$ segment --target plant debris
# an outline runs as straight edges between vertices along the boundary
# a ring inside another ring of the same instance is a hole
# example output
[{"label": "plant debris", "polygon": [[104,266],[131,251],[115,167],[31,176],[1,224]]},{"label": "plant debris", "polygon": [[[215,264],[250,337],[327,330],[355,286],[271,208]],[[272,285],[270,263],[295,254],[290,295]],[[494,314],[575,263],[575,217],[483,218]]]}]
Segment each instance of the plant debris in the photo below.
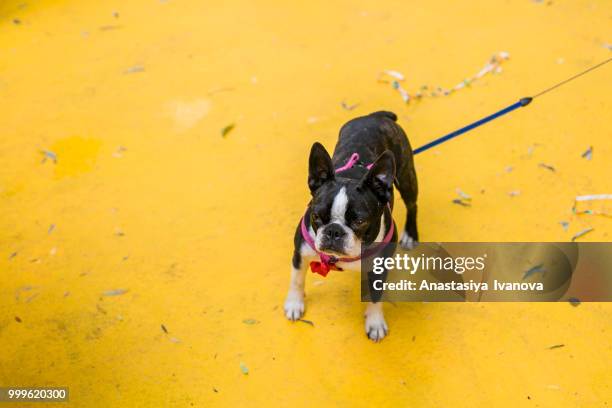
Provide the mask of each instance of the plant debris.
[{"label": "plant debris", "polygon": [[244,362],[240,362],[240,368],[242,372],[244,375],[248,375],[249,373],[249,369]]},{"label": "plant debris", "polygon": [[259,322],[258,320],[251,318],[247,318],[249,319],[245,319],[242,321],[244,324],[251,325],[258,324]]},{"label": "plant debris", "polygon": [[612,194],[596,194],[592,195],[587,195],[577,196],[574,201],[583,201],[604,200],[612,200]]},{"label": "plant debris", "polygon": [[104,292],[103,291],[103,296],[117,296],[122,295],[128,292],[128,289],[114,289],[112,290],[108,290]]},{"label": "plant debris", "polygon": [[28,285],[20,287],[15,291],[15,299],[18,303],[20,301],[21,293],[22,292],[26,292],[31,291],[35,287]]},{"label": "plant debris", "polygon": [[313,322],[309,320],[303,319],[299,318],[301,319],[296,320],[304,323],[305,323],[314,327],[314,323]]},{"label": "plant debris", "polygon": [[405,103],[409,103],[409,102],[411,98],[410,94],[405,89],[401,87],[400,83],[397,81],[393,81],[392,84],[393,89],[396,89],[400,94],[404,102]]},{"label": "plant debris", "polygon": [[143,72],[145,71],[145,67],[142,65],[136,65],[126,69],[124,72],[124,74],[130,74],[134,73]]},{"label": "plant debris", "polygon": [[18,252],[16,251],[12,253],[11,253],[8,258],[9,260],[17,256]]},{"label": "plant debris", "polygon": [[456,188],[456,191],[460,198],[467,201],[471,201],[472,197],[458,188]]},{"label": "plant debris", "polygon": [[574,307],[580,306],[581,302],[578,298],[572,297],[568,299],[568,302]]},{"label": "plant debris", "polygon": [[460,205],[466,207],[471,207],[471,204],[460,199],[454,199],[453,198],[452,203]]},{"label": "plant debris", "polygon": [[385,70],[381,73],[387,75],[395,79],[400,81],[404,81],[405,79],[405,77],[401,72],[393,70]]},{"label": "plant debris", "polygon": [[558,345],[554,345],[547,348],[550,350],[561,348],[566,346],[563,344],[556,344]]},{"label": "plant debris", "polygon": [[48,234],[50,234],[54,231],[55,227],[55,224],[51,224],[48,229]]},{"label": "plant debris", "polygon": [[161,324],[161,328],[164,333],[167,334],[169,333],[167,328],[166,328],[164,324]]},{"label": "plant debris", "polygon": [[361,104],[359,103],[357,103],[350,105],[347,104],[346,101],[343,100],[341,103],[342,108],[348,111],[351,111],[356,108]]},{"label": "plant debris", "polygon": [[47,160],[48,159],[52,160],[54,164],[57,164],[57,156],[55,153],[48,150],[41,150],[42,155],[43,153],[43,158],[41,162],[42,163],[44,164]]},{"label": "plant debris", "polygon": [[213,88],[208,91],[208,95],[211,96],[217,93],[225,92],[234,91],[234,88],[225,86],[220,86]]},{"label": "plant debris", "polygon": [[515,190],[508,192],[508,195],[511,197],[519,196],[521,193],[521,191],[519,190]]},{"label": "plant debris", "polygon": [[612,217],[612,215],[605,212],[593,210],[587,210],[577,211],[575,207],[572,208],[572,209],[576,215],[596,215],[608,217]]},{"label": "plant debris", "polygon": [[128,151],[126,150],[128,149],[123,146],[119,146],[116,151],[112,153],[112,156],[116,158],[120,158],[123,157],[123,152]]},{"label": "plant debris", "polygon": [[571,239],[572,242],[581,237],[594,230],[594,228],[590,227],[585,229],[584,229],[575,234]]},{"label": "plant debris", "polygon": [[427,96],[432,97],[443,96],[447,96],[457,91],[469,86],[489,73],[502,73],[502,64],[511,57],[508,52],[498,52],[491,57],[481,70],[474,75],[463,80],[453,87],[448,89],[438,86],[433,87],[426,85],[422,85],[418,91],[411,93],[404,89],[399,83],[405,81],[406,77],[403,73],[393,70],[384,70],[378,76],[377,80],[381,83],[390,83],[393,89],[397,90],[406,104],[413,100],[419,100]]},{"label": "plant debris", "polygon": [[577,210],[578,202],[592,201],[607,200],[612,200],[612,194],[595,194],[593,195],[587,195],[577,196],[575,199],[574,204],[572,208],[572,212],[577,215],[581,215],[585,214],[590,215],[599,215],[608,217],[612,217],[612,215],[606,212],[593,210],[589,209],[585,210]]},{"label": "plant debris", "polygon": [[119,25],[103,25],[105,26],[100,26],[99,29],[101,31],[108,31],[115,30],[123,28],[123,26]]},{"label": "plant debris", "polygon": [[539,273],[544,274],[546,270],[545,269],[542,263],[531,268],[524,273],[524,275],[522,279],[524,280],[533,275],[537,273]]},{"label": "plant debris", "polygon": [[559,223],[562,227],[564,231],[567,231],[569,227],[569,222],[565,221],[560,221]]},{"label": "plant debris", "polygon": [[590,161],[592,158],[593,151],[593,147],[592,146],[588,146],[590,147],[583,153],[582,153],[581,157],[586,159]]},{"label": "plant debris", "polygon": [[545,163],[539,163],[539,167],[546,169],[552,172],[556,172],[556,169],[552,166]]},{"label": "plant debris", "polygon": [[472,198],[470,195],[464,192],[459,188],[456,188],[456,193],[458,194],[459,198],[453,199],[452,202],[459,205],[466,207],[470,207]]},{"label": "plant debris", "polygon": [[221,135],[224,139],[235,127],[235,123],[231,123],[224,127],[221,131]]}]

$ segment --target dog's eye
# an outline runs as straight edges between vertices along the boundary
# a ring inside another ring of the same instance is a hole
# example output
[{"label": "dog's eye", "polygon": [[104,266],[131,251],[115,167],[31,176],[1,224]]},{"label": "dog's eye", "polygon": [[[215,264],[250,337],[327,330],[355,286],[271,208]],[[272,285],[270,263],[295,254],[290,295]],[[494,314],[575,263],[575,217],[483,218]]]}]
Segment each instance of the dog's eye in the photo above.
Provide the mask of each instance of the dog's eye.
[{"label": "dog's eye", "polygon": [[365,225],[366,221],[362,219],[358,219],[353,222],[353,223],[356,228],[359,228]]},{"label": "dog's eye", "polygon": [[311,219],[312,223],[315,224],[319,224],[321,223],[321,219],[319,215],[315,213],[313,213]]}]

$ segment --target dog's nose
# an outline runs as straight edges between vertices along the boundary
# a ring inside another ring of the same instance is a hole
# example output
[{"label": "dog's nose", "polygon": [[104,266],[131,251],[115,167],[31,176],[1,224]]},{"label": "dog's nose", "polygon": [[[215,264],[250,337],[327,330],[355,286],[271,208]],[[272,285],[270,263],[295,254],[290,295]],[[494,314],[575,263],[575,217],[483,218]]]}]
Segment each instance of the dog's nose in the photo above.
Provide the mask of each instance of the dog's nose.
[{"label": "dog's nose", "polygon": [[344,230],[341,225],[335,223],[328,226],[325,231],[325,235],[327,236],[330,241],[334,241],[342,239],[347,234]]}]

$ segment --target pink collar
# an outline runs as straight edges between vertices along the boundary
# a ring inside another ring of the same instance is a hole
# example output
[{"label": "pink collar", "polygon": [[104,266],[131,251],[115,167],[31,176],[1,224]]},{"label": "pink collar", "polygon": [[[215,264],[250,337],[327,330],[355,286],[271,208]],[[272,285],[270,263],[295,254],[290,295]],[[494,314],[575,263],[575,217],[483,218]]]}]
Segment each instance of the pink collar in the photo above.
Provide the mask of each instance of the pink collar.
[{"label": "pink collar", "polygon": [[[341,167],[335,170],[336,173],[338,173],[349,169],[353,167],[355,163],[357,163],[358,162],[360,157],[358,153],[354,152],[344,166]],[[369,170],[372,167],[373,163],[370,164],[365,167]]]},{"label": "pink collar", "polygon": [[[309,264],[313,273],[317,273],[324,277],[326,276],[330,270],[336,270],[341,271],[342,269],[335,265],[338,262],[352,262],[360,260],[362,256],[337,258],[319,251],[316,248],[315,243],[306,226],[304,215],[301,220],[301,234],[303,238],[308,244],[319,256],[320,262],[313,261]],[[383,246],[391,241],[394,231],[394,221],[391,219],[390,229],[385,236],[382,243],[364,252],[364,257],[368,257],[379,251]],[[350,169],[359,159],[359,153],[353,153],[345,165],[335,170],[336,173]],[[391,214],[391,211],[389,203],[387,206]],[[365,167],[369,168],[373,165],[371,164]]]}]

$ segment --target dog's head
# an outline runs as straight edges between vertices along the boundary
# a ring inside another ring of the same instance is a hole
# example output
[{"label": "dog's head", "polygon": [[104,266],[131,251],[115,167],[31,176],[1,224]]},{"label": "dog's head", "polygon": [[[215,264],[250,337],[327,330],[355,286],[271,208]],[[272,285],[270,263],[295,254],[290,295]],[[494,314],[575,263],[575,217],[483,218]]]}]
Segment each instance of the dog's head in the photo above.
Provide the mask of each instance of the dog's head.
[{"label": "dog's head", "polygon": [[370,243],[376,240],[382,240],[381,225],[384,208],[392,198],[395,169],[395,163],[393,155],[390,151],[386,151],[378,157],[366,174],[360,179],[343,178],[341,173],[336,174],[329,154],[320,143],[315,143],[312,147],[309,160],[308,184],[313,197],[311,207],[310,222],[315,233],[315,245],[318,251],[337,256],[347,256],[354,257],[360,255],[362,242]]}]

